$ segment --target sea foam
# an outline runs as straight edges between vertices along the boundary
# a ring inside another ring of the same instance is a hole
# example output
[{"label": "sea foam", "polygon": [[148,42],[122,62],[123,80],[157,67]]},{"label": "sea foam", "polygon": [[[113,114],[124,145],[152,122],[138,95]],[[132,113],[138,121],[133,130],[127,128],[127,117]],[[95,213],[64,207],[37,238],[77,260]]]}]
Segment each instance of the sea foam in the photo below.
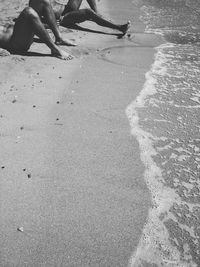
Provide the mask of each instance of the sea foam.
[{"label": "sea foam", "polygon": [[[141,128],[139,122],[139,116],[137,110],[139,108],[145,107],[146,98],[157,93],[156,85],[156,81],[155,74],[161,75],[165,75],[166,71],[165,65],[166,59],[162,52],[162,48],[171,46],[171,44],[164,44],[156,48],[157,52],[155,55],[155,60],[150,71],[146,73],[146,81],[140,94],[132,104],[127,107],[126,111],[131,127],[131,132],[138,140],[141,152],[141,158],[145,165],[145,171],[144,176],[147,184],[152,196],[152,207],[149,212],[148,219],[139,245],[130,262],[130,266],[136,267],[145,262],[157,264],[165,263],[168,264],[175,264],[180,261],[180,256],[178,251],[173,247],[171,245],[168,239],[168,233],[160,218],[162,214],[168,211],[175,200],[179,202],[178,197],[173,191],[163,185],[162,176],[162,170],[158,167],[152,157],[157,154],[152,144],[152,139],[155,139],[152,135]],[[183,264],[182,266],[187,266]]]}]

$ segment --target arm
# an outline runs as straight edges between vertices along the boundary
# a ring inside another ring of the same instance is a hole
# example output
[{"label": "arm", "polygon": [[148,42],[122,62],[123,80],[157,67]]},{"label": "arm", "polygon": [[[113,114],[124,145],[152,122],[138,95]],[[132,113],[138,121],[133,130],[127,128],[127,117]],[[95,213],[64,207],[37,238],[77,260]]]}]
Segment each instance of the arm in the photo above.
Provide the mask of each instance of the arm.
[{"label": "arm", "polygon": [[97,13],[98,13],[97,8],[96,1],[94,0],[87,0],[88,3],[91,9]]}]

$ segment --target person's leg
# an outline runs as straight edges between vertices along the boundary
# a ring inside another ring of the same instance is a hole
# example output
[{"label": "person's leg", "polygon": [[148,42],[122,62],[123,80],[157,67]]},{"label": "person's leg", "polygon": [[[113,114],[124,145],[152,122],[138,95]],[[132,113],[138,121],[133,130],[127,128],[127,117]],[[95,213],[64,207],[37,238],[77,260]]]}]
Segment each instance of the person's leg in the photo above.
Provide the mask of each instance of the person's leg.
[{"label": "person's leg", "polygon": [[62,13],[62,16],[66,15],[65,14],[70,12],[79,10],[82,3],[82,0],[68,0],[67,4],[66,4],[64,9]]},{"label": "person's leg", "polygon": [[29,6],[33,8],[39,15],[39,16],[44,18],[45,22],[47,23],[49,27],[52,31],[55,37],[55,43],[59,45],[75,46],[76,44],[68,40],[63,39],[60,32],[57,24],[55,15],[50,2],[49,0],[30,0],[29,2]]},{"label": "person's leg", "polygon": [[115,24],[102,17],[90,9],[79,9],[81,10],[72,11],[64,15],[60,23],[60,25],[66,27],[74,24],[83,22],[88,20],[91,21],[92,21],[101,26],[106,27],[113,29],[119,30],[120,31],[124,34],[126,33],[130,26],[130,22],[125,23],[127,24],[119,25]]},{"label": "person's leg", "polygon": [[28,50],[33,42],[33,40],[34,34],[38,36],[50,49],[53,56],[63,59],[72,59],[73,57],[64,51],[60,49],[57,45],[55,45],[41,21],[38,15],[35,10],[34,10],[30,7],[26,7],[22,12],[16,21],[11,39],[10,40],[10,46],[12,50],[17,52],[28,51]]}]

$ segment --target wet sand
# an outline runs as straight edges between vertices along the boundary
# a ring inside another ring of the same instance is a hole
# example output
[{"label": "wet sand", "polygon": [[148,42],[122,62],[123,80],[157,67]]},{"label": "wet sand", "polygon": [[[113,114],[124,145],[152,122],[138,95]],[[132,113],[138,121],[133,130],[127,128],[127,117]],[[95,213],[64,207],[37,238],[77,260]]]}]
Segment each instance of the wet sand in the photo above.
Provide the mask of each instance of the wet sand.
[{"label": "wet sand", "polygon": [[99,8],[102,13],[118,22],[132,21],[131,36],[119,40],[116,35],[109,35],[116,32],[96,26],[91,22],[83,23],[83,27],[101,31],[108,34],[62,29],[63,35],[77,40],[78,47],[68,49],[77,57],[69,63],[49,56],[49,50],[43,44],[37,43],[32,46],[30,53],[26,56],[13,55],[1,58],[0,65],[0,100],[1,104],[0,115],[1,126],[0,139],[0,177],[1,219],[0,240],[1,266],[102,266],[106,267],[127,266],[139,242],[151,203],[151,198],[143,177],[144,167],[140,159],[140,154],[137,141],[131,136],[129,122],[125,112],[127,106],[136,98],[143,86],[146,73],[153,61],[154,47],[159,41],[155,36],[143,34],[144,27],[139,18],[139,9],[133,6],[130,1],[113,0],[106,4],[100,1]]}]

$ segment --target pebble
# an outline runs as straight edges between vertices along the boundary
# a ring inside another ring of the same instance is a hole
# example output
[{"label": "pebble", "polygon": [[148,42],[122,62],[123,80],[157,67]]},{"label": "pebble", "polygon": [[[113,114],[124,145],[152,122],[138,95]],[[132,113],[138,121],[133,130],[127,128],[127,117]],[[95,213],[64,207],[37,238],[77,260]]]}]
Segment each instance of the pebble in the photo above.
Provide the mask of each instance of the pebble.
[{"label": "pebble", "polygon": [[22,232],[24,231],[24,228],[23,227],[19,227],[18,226],[17,231]]}]

